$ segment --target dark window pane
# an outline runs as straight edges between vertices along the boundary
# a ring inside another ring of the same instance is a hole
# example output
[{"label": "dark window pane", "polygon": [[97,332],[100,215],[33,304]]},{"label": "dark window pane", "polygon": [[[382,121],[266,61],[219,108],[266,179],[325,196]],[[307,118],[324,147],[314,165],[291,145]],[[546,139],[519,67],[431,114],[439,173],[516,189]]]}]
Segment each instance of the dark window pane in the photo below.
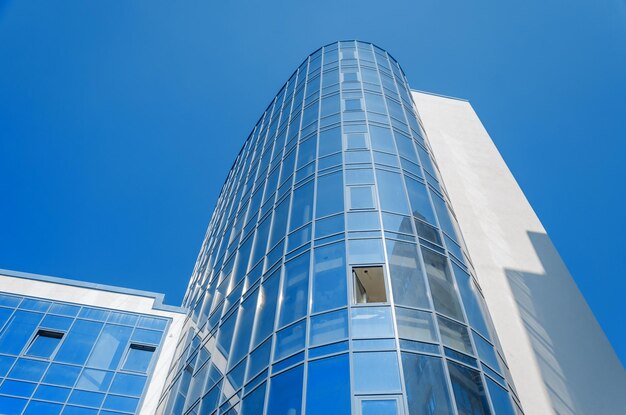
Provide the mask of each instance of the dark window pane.
[{"label": "dark window pane", "polygon": [[351,406],[350,387],[350,375],[349,358],[347,354],[341,355],[310,362],[308,368],[307,394],[306,413],[310,415],[345,414],[349,414]]},{"label": "dark window pane", "polygon": [[242,408],[241,413],[248,415],[263,415],[263,408],[265,399],[266,383],[264,383],[256,389],[251,393],[244,397],[242,404]]},{"label": "dark window pane", "polygon": [[502,388],[489,378],[486,378],[489,392],[491,399],[492,404],[496,415],[516,415],[512,405],[511,399],[507,391]]}]

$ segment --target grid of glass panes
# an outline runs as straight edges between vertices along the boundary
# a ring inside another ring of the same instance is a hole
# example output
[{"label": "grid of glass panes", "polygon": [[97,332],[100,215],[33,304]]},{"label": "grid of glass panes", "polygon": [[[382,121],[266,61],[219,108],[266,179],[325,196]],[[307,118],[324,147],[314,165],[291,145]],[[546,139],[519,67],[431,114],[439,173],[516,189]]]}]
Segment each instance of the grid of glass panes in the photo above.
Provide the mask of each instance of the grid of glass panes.
[{"label": "grid of glass panes", "polygon": [[168,319],[27,297],[4,294],[0,294],[0,415],[110,415],[135,414],[140,406],[145,386],[156,360]]},{"label": "grid of glass panes", "polygon": [[170,391],[162,398],[159,414],[308,414],[365,412],[398,405],[410,414],[508,414],[521,413],[507,391],[512,387],[465,248],[413,105],[408,84],[398,64],[386,52],[370,44],[350,41],[326,45],[307,58],[281,89],[255,127],[236,160],[221,193],[186,294],[185,305],[191,309],[189,336],[179,344],[178,358],[170,374]]}]

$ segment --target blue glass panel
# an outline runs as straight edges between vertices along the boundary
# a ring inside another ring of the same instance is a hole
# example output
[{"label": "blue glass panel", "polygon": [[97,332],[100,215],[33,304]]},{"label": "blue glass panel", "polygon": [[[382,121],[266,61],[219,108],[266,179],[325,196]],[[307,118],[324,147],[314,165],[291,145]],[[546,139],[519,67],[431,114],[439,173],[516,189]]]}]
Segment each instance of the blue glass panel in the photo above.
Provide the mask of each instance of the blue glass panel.
[{"label": "blue glass panel", "polygon": [[24,298],[20,304],[19,308],[33,311],[46,312],[50,306],[51,302],[47,301],[38,300],[29,298]]},{"label": "blue glass panel", "polygon": [[237,325],[236,333],[234,337],[233,346],[229,360],[229,368],[242,359],[248,352],[249,348],[258,297],[257,290],[244,300],[240,307],[239,318]]},{"label": "blue glass panel", "polygon": [[15,360],[15,358],[8,356],[0,355],[0,377],[4,377],[8,372],[8,371],[13,364]]},{"label": "blue glass panel", "polygon": [[35,357],[50,358],[60,343],[62,338],[62,333],[39,330],[38,332],[28,348],[26,355]]},{"label": "blue glass panel", "polygon": [[136,347],[133,344],[129,349],[127,355],[123,368],[125,370],[140,372],[145,373],[150,366],[154,349],[147,348],[141,347]]},{"label": "blue glass panel", "polygon": [[437,336],[433,321],[433,318],[431,313],[397,307],[396,308],[396,316],[398,332],[398,336],[405,339],[423,342],[437,342]]},{"label": "blue glass panel", "polygon": [[264,383],[256,389],[251,393],[244,397],[242,404],[241,413],[248,415],[262,415],[265,397],[266,383]]},{"label": "blue glass panel", "polygon": [[[0,393],[8,395],[18,396],[23,397],[30,397],[35,389],[36,383],[11,380],[7,379],[2,384],[0,388]],[[0,414],[2,409],[0,407]]]},{"label": "blue glass panel", "polygon": [[106,321],[108,317],[108,311],[92,308],[87,307],[83,307],[79,313],[78,317],[82,317],[91,320]]},{"label": "blue glass panel", "polygon": [[310,346],[314,346],[333,342],[347,338],[348,332],[347,309],[337,311],[311,317],[309,342]]},{"label": "blue glass panel", "polygon": [[54,315],[46,315],[40,325],[41,327],[55,329],[65,331],[69,329],[73,321],[73,319],[67,317],[63,317]]},{"label": "blue glass panel", "polygon": [[96,408],[100,407],[105,395],[101,393],[93,392],[88,391],[74,390],[69,398],[68,403],[76,404],[83,406],[96,407]]},{"label": "blue glass panel", "polygon": [[67,304],[57,303],[53,303],[49,310],[49,313],[57,314],[72,317],[76,316],[80,310],[80,307],[78,306]]},{"label": "blue glass panel", "polygon": [[349,414],[351,406],[350,403],[350,373],[349,358],[347,354],[344,354],[310,362],[308,366],[306,414],[311,415],[325,415],[334,413],[341,414]]},{"label": "blue glass panel", "polygon": [[57,385],[68,386],[73,386],[80,373],[80,367],[58,364],[52,363],[44,377],[44,382],[53,384]]},{"label": "blue glass panel", "polygon": [[300,322],[282,330],[276,334],[276,338],[274,354],[274,361],[280,360],[280,359],[298,351],[304,348],[305,344],[306,330],[306,319]]},{"label": "blue glass panel", "polygon": [[485,337],[489,339],[490,335],[486,318],[486,311],[483,307],[481,295],[469,275],[453,262],[453,268],[455,277],[468,319],[472,327]]},{"label": "blue glass panel", "polygon": [[116,312],[110,312],[107,322],[110,323],[114,323],[133,326],[138,322],[139,318],[138,316],[126,313]]},{"label": "blue glass panel", "polygon": [[39,385],[33,397],[48,401],[62,402],[61,403],[65,402],[69,395],[72,389],[54,386],[44,385]]},{"label": "blue glass panel", "polygon": [[13,367],[9,374],[9,377],[16,379],[35,381],[35,382],[39,381],[42,377],[49,363],[42,361],[30,359],[20,358]]},{"label": "blue glass panel", "polygon": [[389,271],[394,300],[396,304],[413,307],[426,308],[430,307],[424,276],[418,254],[416,245],[408,243],[390,240],[386,240],[387,252],[389,259]]},{"label": "blue glass panel", "polygon": [[348,186],[349,191],[350,209],[372,209],[376,207],[372,190],[372,186]]},{"label": "blue glass panel", "polygon": [[314,270],[312,294],[312,312],[319,312],[343,306],[347,304],[347,277],[345,259],[345,244],[342,242],[314,249]]},{"label": "blue glass panel", "polygon": [[59,415],[63,406],[61,405],[48,402],[35,401],[31,401],[25,411],[23,415]]},{"label": "blue glass panel", "polygon": [[313,202],[313,198],[314,182],[309,182],[309,183],[295,190],[292,200],[291,215],[290,223],[289,227],[290,231],[298,228],[308,222],[312,220]]},{"label": "blue glass panel", "polygon": [[393,325],[390,307],[360,307],[351,309],[352,338],[376,338],[393,337],[394,333],[393,329]]},{"label": "blue glass panel", "polygon": [[276,376],[271,379],[267,414],[273,414],[297,415],[301,414],[303,377],[303,365],[300,365]]},{"label": "blue glass panel", "polygon": [[448,362],[448,367],[454,393],[457,408],[459,415],[491,415],[484,387],[479,372],[470,369],[455,363]]},{"label": "blue glass panel", "polygon": [[402,353],[402,363],[409,411],[408,415],[435,414],[446,415],[452,413],[451,403],[444,375],[443,367],[441,359],[437,358],[409,353]]},{"label": "blue glass panel", "polygon": [[363,400],[361,403],[361,415],[398,415],[398,409],[397,400],[383,399],[377,399],[375,400]]},{"label": "blue glass panel", "polygon": [[167,326],[168,320],[162,318],[142,316],[139,319],[137,326],[143,328],[159,330],[164,330]]},{"label": "blue glass panel", "polygon": [[63,411],[61,415],[96,415],[98,412],[98,410],[75,406],[66,406]]},{"label": "blue glass panel", "polygon": [[79,364],[84,364],[94,344],[103,325],[102,323],[77,319],[60,348],[55,358],[55,361]]},{"label": "blue glass panel", "polygon": [[405,176],[408,193],[412,208],[412,212],[415,217],[434,225],[436,224],[435,218],[426,189],[425,185],[415,180]]},{"label": "blue glass panel", "polygon": [[0,305],[12,307],[16,307],[20,304],[21,298],[5,294],[0,294]]},{"label": "blue glass panel", "polygon": [[19,355],[24,346],[41,320],[43,316],[42,314],[19,310],[18,309],[11,317],[0,333],[0,353]]},{"label": "blue glass panel", "polygon": [[141,343],[152,344],[157,345],[161,342],[162,332],[160,331],[150,330],[146,329],[136,328],[132,336],[131,340]]},{"label": "blue glass panel", "polygon": [[272,340],[271,338],[267,340],[250,354],[249,363],[247,370],[247,374],[246,379],[249,380],[256,376],[259,373],[266,368],[269,363],[270,354],[271,350]]},{"label": "blue glass panel", "polygon": [[279,278],[280,270],[274,273],[261,285],[258,303],[258,307],[256,321],[256,326],[254,334],[254,339],[252,347],[256,346],[268,336],[273,331],[276,310],[276,306],[278,301]]},{"label": "blue glass panel", "polygon": [[[319,158],[336,152],[341,151],[342,147],[341,132],[340,128],[332,128],[334,129],[325,130],[320,132],[319,141]],[[324,103],[326,100],[321,101]]]},{"label": "blue glass panel", "polygon": [[481,360],[490,366],[494,369],[499,371],[501,370],[497,356],[494,347],[486,341],[480,336],[473,332],[473,337],[477,352]]},{"label": "blue glass panel", "polygon": [[96,343],[92,353],[87,362],[87,366],[105,369],[116,369],[127,347],[128,340],[132,332],[132,328],[125,326],[106,324],[101,334]]},{"label": "blue glass panel", "polygon": [[317,218],[326,216],[343,211],[344,207],[343,198],[343,176],[343,172],[339,172],[321,176],[318,179],[316,202],[316,216]]},{"label": "blue glass panel", "polygon": [[7,308],[3,307],[0,307],[0,330],[8,320],[14,310],[12,309]]},{"label": "blue glass panel", "polygon": [[25,406],[28,401],[25,399],[8,397],[6,396],[0,396],[0,409],[1,407],[4,415],[20,415]]},{"label": "blue glass panel", "polygon": [[376,176],[378,181],[377,185],[381,208],[388,211],[404,214],[410,214],[404,189],[402,183],[402,177],[400,174],[382,170],[376,170]]},{"label": "blue glass panel", "polygon": [[422,253],[426,269],[426,271],[431,291],[432,298],[436,311],[462,321],[463,317],[460,304],[455,290],[453,278],[449,270],[446,257],[445,257],[422,247]]},{"label": "blue glass panel", "polygon": [[516,415],[516,414],[513,408],[511,399],[507,391],[502,388],[489,378],[486,378],[488,388],[491,399],[492,404],[496,415]]},{"label": "blue glass panel", "polygon": [[133,412],[136,410],[139,400],[135,398],[131,398],[127,397],[112,395],[108,395],[105,400],[102,408],[129,412]]},{"label": "blue glass panel", "polygon": [[292,322],[305,315],[307,311],[308,296],[309,264],[310,256],[308,252],[285,264],[283,279],[283,285],[282,300],[279,323],[279,326],[283,326]]},{"label": "blue glass panel", "polygon": [[362,353],[353,353],[354,373],[354,388],[356,393],[390,393],[401,392],[401,387],[399,370],[396,352],[366,352]]},{"label": "blue glass panel", "polygon": [[391,350],[395,350],[396,344],[394,339],[354,339],[353,342],[353,351],[374,351]]},{"label": "blue glass panel", "polygon": [[359,239],[357,240],[351,240],[348,242],[349,252],[349,260],[350,264],[378,264],[384,262],[383,247],[382,240],[378,239]]},{"label": "blue glass panel", "polygon": [[113,377],[113,372],[106,371],[93,369],[85,369],[81,374],[76,385],[77,388],[94,391],[105,392],[107,391]]}]

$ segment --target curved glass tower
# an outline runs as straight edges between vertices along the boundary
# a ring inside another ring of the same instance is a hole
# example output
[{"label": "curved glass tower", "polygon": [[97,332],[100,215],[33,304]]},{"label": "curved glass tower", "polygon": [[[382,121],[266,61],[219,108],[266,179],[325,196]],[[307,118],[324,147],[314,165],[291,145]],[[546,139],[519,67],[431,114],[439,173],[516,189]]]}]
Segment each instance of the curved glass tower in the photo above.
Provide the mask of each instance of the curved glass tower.
[{"label": "curved glass tower", "polygon": [[309,56],[286,82],[261,117],[237,157],[219,197],[183,303],[190,309],[187,335],[181,340],[169,378],[169,387],[161,399],[158,414],[328,415],[333,414],[384,415],[443,415],[522,414],[467,252],[411,98],[408,83],[397,62],[388,53],[369,43],[350,41],[326,45]]}]

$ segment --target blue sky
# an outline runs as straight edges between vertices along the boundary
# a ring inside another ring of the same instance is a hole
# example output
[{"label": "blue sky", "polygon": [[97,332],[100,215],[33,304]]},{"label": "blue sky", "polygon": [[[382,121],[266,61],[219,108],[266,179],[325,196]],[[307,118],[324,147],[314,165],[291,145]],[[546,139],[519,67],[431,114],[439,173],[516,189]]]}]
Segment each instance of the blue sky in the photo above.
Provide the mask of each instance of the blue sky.
[{"label": "blue sky", "polygon": [[251,127],[284,81],[308,53],[333,40],[356,38],[373,42],[388,50],[402,65],[413,88],[469,99],[531,202],[620,357],[626,362],[625,300],[626,284],[626,75],[626,2],[622,0],[527,2],[407,1],[227,2],[150,0],[93,2],[77,1],[0,1],[0,215],[0,268],[32,272],[164,292],[169,303],[177,304],[182,297],[222,182]]}]

